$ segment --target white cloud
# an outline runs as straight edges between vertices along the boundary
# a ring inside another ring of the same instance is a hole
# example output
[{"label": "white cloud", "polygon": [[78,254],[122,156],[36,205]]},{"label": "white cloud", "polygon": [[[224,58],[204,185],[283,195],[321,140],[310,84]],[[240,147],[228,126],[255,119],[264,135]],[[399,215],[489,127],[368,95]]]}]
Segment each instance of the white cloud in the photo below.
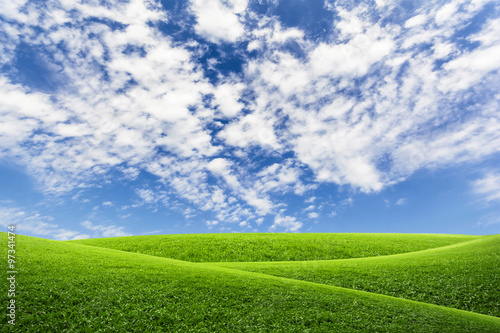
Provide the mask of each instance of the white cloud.
[{"label": "white cloud", "polygon": [[303,224],[302,222],[297,221],[295,217],[288,216],[284,216],[280,214],[279,214],[275,216],[275,217],[273,225],[269,228],[269,231],[273,232],[277,230],[283,230],[284,228],[284,232],[297,232],[302,228]]},{"label": "white cloud", "polygon": [[205,221],[205,223],[209,230],[213,228],[215,226],[219,224],[219,222],[215,220],[211,221]]},{"label": "white cloud", "polygon": [[263,113],[253,113],[244,116],[237,121],[232,122],[223,129],[218,135],[222,139],[229,145],[244,148],[254,145],[267,147],[279,150],[280,146],[273,127],[274,123],[274,117],[271,115],[266,115]]},{"label": "white cloud", "polygon": [[[278,132],[282,146],[292,149],[299,160],[313,170],[318,181],[349,185],[365,192],[378,191],[390,184],[400,181],[419,168],[442,166],[472,159],[476,160],[494,152],[499,136],[495,134],[498,115],[493,113],[495,102],[490,106],[478,105],[470,108],[483,109],[464,123],[456,122],[456,111],[463,99],[456,89],[465,89],[485,78],[495,83],[494,69],[497,64],[493,46],[483,47],[469,54],[457,53],[457,46],[449,42],[450,30],[458,29],[482,7],[478,5],[469,8],[455,20],[447,21],[442,28],[431,29],[425,26],[428,18],[435,15],[436,9],[425,11],[409,22],[406,31],[389,24],[384,27],[370,21],[364,7],[341,11],[341,19],[335,24],[344,40],[316,45],[299,44],[309,52],[305,62],[275,50],[264,58],[249,63],[246,74],[254,80],[251,87],[258,91],[258,97],[253,106],[255,117],[260,117],[262,110],[281,110],[290,120],[286,132]],[[229,127],[235,134],[225,143],[243,148],[251,143],[258,144],[256,131],[246,137],[241,134],[251,128],[243,119]],[[478,33],[474,39],[487,41],[494,40],[496,23],[489,23],[483,33]],[[435,69],[434,61],[448,56],[453,58],[441,71]],[[376,74],[372,78],[369,70],[384,68],[384,79],[380,80]],[[267,112],[266,117],[274,127],[280,120]],[[419,50],[413,48],[423,42],[432,44],[431,48]],[[352,76],[363,77],[361,85],[352,85]],[[384,159],[390,168],[383,170],[378,166]],[[438,122],[442,127],[440,133],[434,130]],[[453,140],[466,133],[470,133],[461,140]]]},{"label": "white cloud", "polygon": [[288,159],[283,161],[282,163],[275,163],[269,166],[262,168],[257,174],[257,179],[252,187],[258,191],[258,192],[263,194],[275,192],[280,193],[285,193],[292,192],[298,195],[302,195],[307,190],[315,188],[315,184],[304,184],[300,179],[302,172],[298,166],[293,164],[292,160]]},{"label": "white cloud", "polygon": [[135,180],[138,176],[140,173],[140,172],[137,168],[131,167],[127,167],[129,168],[123,168],[120,170],[124,175],[127,180]]},{"label": "white cloud", "polygon": [[315,198],[317,197],[313,196],[309,198],[304,201],[304,202],[309,203],[311,203],[315,201],[317,199]]},{"label": "white cloud", "polygon": [[475,193],[481,196],[487,202],[496,201],[500,200],[500,173],[493,172],[489,172],[482,178],[477,180],[472,183]]},{"label": "white cloud", "polygon": [[446,58],[448,56],[453,52],[455,51],[455,48],[453,44],[447,43],[441,43],[439,44],[435,44],[433,48],[434,52],[434,56],[438,59]]},{"label": "white cloud", "polygon": [[450,3],[446,4],[436,13],[435,22],[439,25],[441,25],[445,23],[448,19],[454,15],[458,8],[457,9],[457,5],[454,1]]},{"label": "white cloud", "polygon": [[0,77],[0,115],[3,120],[0,124],[0,156],[5,155],[16,155],[20,153],[19,148],[20,144],[29,140],[33,132],[41,126],[53,126],[58,122],[65,121],[68,117],[60,110],[53,110],[48,96],[41,93],[29,93],[26,88],[19,85],[12,84],[4,77]]},{"label": "white cloud", "polygon": [[354,202],[354,199],[351,197],[348,198],[340,202],[341,205],[344,206],[352,206]]},{"label": "white cloud", "polygon": [[316,208],[315,205],[310,205],[304,209],[306,210],[304,211],[310,211],[315,209]]},{"label": "white cloud", "polygon": [[[317,45],[300,29],[282,27],[276,18],[249,12],[246,1],[191,0],[191,8],[197,19],[195,31],[212,42],[233,42],[245,39],[257,56],[245,60],[241,76],[220,77],[220,83],[212,85],[196,60],[206,45],[193,41],[180,44],[165,36],[152,24],[169,19],[158,4],[147,1],[134,0],[111,7],[91,2],[46,2],[36,8],[29,3],[20,13],[22,3],[4,3],[2,29],[5,33],[0,58],[3,67],[13,66],[20,41],[34,48],[51,51],[53,59],[43,59],[62,84],[51,93],[38,92],[36,88],[14,83],[6,76],[0,77],[0,157],[23,165],[47,192],[61,194],[76,188],[92,186],[110,178],[109,170],[120,169],[126,179],[136,179],[142,170],[159,178],[161,186],[136,191],[144,202],[171,205],[165,195],[181,197],[202,211],[213,211],[217,219],[231,223],[252,220],[266,214],[274,214],[282,204],[277,196],[290,193],[303,195],[320,183],[335,183],[369,193],[403,180],[418,169],[440,167],[481,159],[500,150],[500,122],[498,96],[500,45],[499,18],[490,19],[466,41],[480,43],[470,51],[461,50],[453,37],[483,8],[485,2],[477,1],[461,4],[453,1],[438,7],[430,2],[421,4],[413,17],[405,18],[404,27],[389,23],[393,3],[377,1],[384,9],[371,8],[368,3],[344,7],[341,2],[330,6],[339,16],[335,21],[335,33]],[[91,18],[120,22],[124,26],[116,30]],[[257,28],[245,31],[243,21],[253,15]],[[284,47],[292,42],[303,54],[299,56]],[[258,163],[268,157],[279,162],[264,166]],[[316,184],[302,178],[312,171]],[[206,105],[206,97],[212,95],[211,107]],[[294,157],[279,160],[284,152]],[[217,58],[208,66],[214,69]]]},{"label": "white cloud", "polygon": [[369,70],[372,65],[380,61],[389,54],[395,46],[392,36],[377,23],[373,23],[366,19],[366,8],[362,5],[350,11],[344,9],[339,6],[337,9],[341,19],[336,21],[336,27],[340,33],[340,41],[337,43],[320,43],[310,54],[310,68],[314,74],[319,76],[324,75],[334,76],[343,75],[350,77],[355,77],[365,75]]},{"label": "white cloud", "polygon": [[422,25],[423,24],[428,20],[428,18],[427,16],[423,14],[419,14],[409,19],[405,22],[405,28],[411,28]]},{"label": "white cloud", "polygon": [[215,158],[207,165],[207,169],[215,175],[222,177],[229,186],[235,190],[239,190],[241,186],[237,178],[231,170],[232,164],[229,160],[222,158]]},{"label": "white cloud", "polygon": [[319,214],[315,212],[309,212],[307,216],[312,219],[315,219],[319,217]]},{"label": "white cloud", "polygon": [[237,115],[240,111],[243,106],[238,100],[240,96],[241,92],[244,87],[244,85],[240,83],[232,84],[226,83],[220,85],[216,87],[214,91],[215,101],[218,105],[221,112],[224,116],[229,117],[233,117]]},{"label": "white cloud", "polygon": [[195,27],[197,33],[203,36],[212,42],[221,42],[219,41],[233,42],[237,41],[245,32],[243,25],[240,22],[240,18],[247,6],[247,0],[231,0],[227,1],[213,0],[191,0],[191,7],[197,18],[197,23]]},{"label": "white cloud", "polygon": [[[448,71],[448,75],[443,80],[440,87],[443,91],[456,91],[466,89],[477,83],[482,79],[490,72],[500,69],[500,63],[496,60],[500,58],[500,45],[495,45],[490,47],[478,49],[451,61],[446,64],[444,68]],[[500,28],[498,32],[500,33]]]},{"label": "white cloud", "polygon": [[472,41],[476,41],[480,42],[484,46],[491,46],[500,43],[500,18],[492,18],[487,21],[484,25],[484,27],[481,31],[474,35],[468,38]]},{"label": "white cloud", "polygon": [[66,230],[67,229],[60,229],[54,233],[54,238],[58,240],[69,240],[86,239],[90,236],[86,234],[82,234],[78,232]]},{"label": "white cloud", "polygon": [[221,177],[229,187],[233,191],[243,199],[250,205],[256,208],[259,214],[264,215],[270,212],[273,207],[272,202],[267,197],[265,193],[259,193],[255,188],[245,188],[240,182],[237,177],[231,169],[233,163],[226,159],[220,158],[216,158],[207,165],[207,169],[217,176]]},{"label": "white cloud", "polygon": [[263,18],[260,23],[261,27],[250,32],[255,39],[250,43],[254,43],[253,47],[249,45],[249,50],[257,49],[266,44],[270,46],[275,45],[279,45],[290,40],[298,41],[300,43],[304,36],[304,32],[299,29],[295,28],[283,28],[279,21],[274,20],[267,18]]},{"label": "white cloud", "polygon": [[494,214],[490,214],[490,215],[483,216],[483,217],[479,219],[479,220],[476,224],[476,226],[481,227],[488,227],[492,225],[499,224],[500,222],[500,218],[498,215]]},{"label": "white cloud", "polygon": [[144,203],[149,204],[153,204],[158,202],[161,201],[164,203],[166,203],[168,199],[165,193],[151,190],[152,189],[137,189],[136,192],[138,196],[142,199]]},{"label": "white cloud", "polygon": [[242,196],[248,203],[249,204],[257,209],[257,213],[260,215],[265,215],[271,212],[272,208],[273,208],[273,204],[268,198],[261,195],[256,191],[252,189],[246,191],[242,195]]},{"label": "white cloud", "polygon": [[397,200],[395,204],[396,205],[406,205],[407,203],[407,198],[401,198]]},{"label": "white cloud", "polygon": [[118,237],[129,236],[133,235],[124,231],[125,228],[122,226],[111,225],[109,226],[100,225],[96,225],[89,221],[85,221],[80,224],[85,228],[94,232],[94,236],[92,237]]},{"label": "white cloud", "polygon": [[195,211],[196,210],[192,210],[194,209],[187,207],[189,208],[186,208],[183,212],[184,217],[187,219],[188,219],[192,218],[196,216]]},{"label": "white cloud", "polygon": [[371,65],[381,60],[390,53],[394,43],[388,38],[380,39],[375,36],[365,35],[359,35],[350,40],[348,43],[335,45],[321,44],[311,53],[311,67],[314,74],[319,76],[324,75],[330,75],[335,76],[339,75],[360,76],[365,75],[369,70]]},{"label": "white cloud", "polygon": [[16,224],[16,233],[25,234],[33,236],[41,236],[45,238],[60,240],[80,239],[89,238],[89,235],[59,227],[57,224],[52,223],[53,218],[49,216],[45,216],[36,211],[26,211],[17,207],[0,207],[0,225],[6,227],[12,224]]},{"label": "white cloud", "polygon": [[[79,186],[88,186],[106,176],[106,172],[118,165],[128,179],[135,179],[143,168],[160,177],[184,197],[211,209],[219,209],[227,204],[218,195],[215,202],[210,202],[210,190],[204,187],[203,158],[219,151],[210,143],[211,137],[203,128],[207,110],[201,106],[201,96],[212,91],[190,59],[190,53],[181,47],[173,47],[170,40],[162,35],[149,24],[149,20],[161,19],[163,15],[154,7],[134,0],[130,5],[108,9],[99,7],[92,11],[89,6],[67,3],[67,10],[73,10],[74,28],[51,23],[52,27],[39,47],[51,47],[57,44],[67,45],[68,53],[54,53],[63,62],[69,88],[48,95],[31,91],[27,88],[12,84],[4,77],[0,78],[0,116],[10,125],[1,130],[0,155],[16,157],[44,187],[48,192],[63,193]],[[124,29],[112,30],[105,25],[84,20],[89,16],[110,18],[129,25]],[[165,202],[165,193],[138,189],[138,194],[146,203]],[[162,158],[156,155],[157,149],[165,149],[176,155],[175,159]],[[144,49],[145,55],[123,52],[130,44]],[[27,36],[35,44],[41,42],[31,31]],[[105,79],[97,63],[107,70],[109,77]],[[139,84],[126,87],[131,78]],[[188,109],[195,106],[195,113]]]}]

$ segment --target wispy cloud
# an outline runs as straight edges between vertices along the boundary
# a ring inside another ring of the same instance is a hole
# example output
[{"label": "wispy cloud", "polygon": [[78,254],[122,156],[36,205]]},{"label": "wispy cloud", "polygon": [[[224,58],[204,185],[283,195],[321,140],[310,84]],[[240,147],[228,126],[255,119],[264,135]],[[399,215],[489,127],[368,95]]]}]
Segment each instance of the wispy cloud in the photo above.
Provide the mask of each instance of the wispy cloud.
[{"label": "wispy cloud", "polygon": [[472,185],[475,193],[482,197],[485,202],[500,201],[500,173],[494,172],[488,172],[484,177],[473,182]]},{"label": "wispy cloud", "polygon": [[395,203],[395,205],[402,206],[402,205],[406,205],[408,201],[407,198],[402,198],[398,199]]},{"label": "wispy cloud", "polygon": [[136,192],[137,194],[145,204],[152,204],[156,203],[160,201],[165,202],[167,202],[168,198],[164,192],[152,191],[154,190],[148,189],[137,189]]},{"label": "wispy cloud", "polygon": [[94,237],[116,237],[131,236],[132,234],[125,232],[125,228],[122,226],[110,225],[106,226],[102,225],[96,225],[89,221],[85,221],[81,223],[82,226],[87,229],[94,232],[93,238]]},{"label": "wispy cloud", "polygon": [[491,214],[489,215],[483,216],[476,224],[477,227],[483,227],[485,228],[490,226],[495,225],[500,223],[500,217],[496,214]]},{"label": "wispy cloud", "polygon": [[45,216],[36,211],[25,210],[18,207],[0,207],[0,225],[6,228],[8,226],[14,224],[16,225],[16,232],[33,236],[38,236],[52,239],[61,240],[80,239],[89,238],[90,236],[86,234],[60,227],[59,225],[53,223],[53,218],[49,216]]}]

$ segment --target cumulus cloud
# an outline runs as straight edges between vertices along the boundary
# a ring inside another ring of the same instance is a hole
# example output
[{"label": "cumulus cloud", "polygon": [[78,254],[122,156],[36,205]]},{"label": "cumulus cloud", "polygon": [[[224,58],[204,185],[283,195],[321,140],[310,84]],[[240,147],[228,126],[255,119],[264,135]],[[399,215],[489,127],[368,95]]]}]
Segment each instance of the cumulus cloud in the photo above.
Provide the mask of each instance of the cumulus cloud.
[{"label": "cumulus cloud", "polygon": [[315,212],[309,212],[307,216],[312,219],[315,219],[319,217],[319,214]]},{"label": "cumulus cloud", "polygon": [[263,113],[253,113],[244,116],[236,121],[232,122],[223,128],[224,129],[217,135],[229,145],[244,148],[255,146],[262,146],[266,148],[279,149],[281,145],[275,133],[274,128],[275,119],[274,116]]},{"label": "cumulus cloud", "polygon": [[297,221],[295,217],[278,214],[278,215],[275,216],[274,222],[270,228],[269,227],[269,231],[273,232],[275,231],[292,232],[296,232],[300,230],[302,228],[303,224],[302,222]]},{"label": "cumulus cloud", "polygon": [[191,0],[191,8],[195,14],[198,22],[195,26],[196,31],[201,35],[213,42],[218,42],[222,41],[229,42],[236,42],[245,32],[244,26],[240,23],[240,19],[247,6],[247,0],[231,0],[227,1],[215,0]]},{"label": "cumulus cloud", "polygon": [[[341,14],[336,26],[340,33],[340,40],[336,43],[321,43],[317,45],[308,45],[309,55],[305,62],[289,54],[274,51],[266,58],[250,62],[247,68],[249,76],[254,78],[259,97],[254,106],[254,116],[260,116],[262,109],[277,109],[288,116],[288,132],[278,134],[288,140],[280,140],[293,150],[299,160],[313,170],[318,181],[349,185],[366,192],[378,191],[388,185],[403,179],[419,168],[442,166],[459,161],[478,159],[498,150],[494,144],[484,144],[487,139],[497,142],[497,115],[492,114],[497,102],[493,99],[490,106],[478,104],[469,107],[471,117],[465,122],[456,121],[456,110],[464,100],[461,93],[493,73],[497,64],[494,54],[497,46],[486,44],[469,53],[455,54],[454,43],[443,43],[449,36],[449,29],[459,29],[461,23],[474,15],[482,6],[469,6],[458,21],[448,22],[441,28],[429,28],[429,16],[436,15],[435,8],[429,9],[429,13],[413,18],[405,25],[406,31],[394,25],[383,26],[370,20],[365,6],[349,10],[339,7],[335,7]],[[493,21],[485,30],[472,38],[489,42],[496,25]],[[250,128],[242,118],[239,123],[233,123],[227,128],[234,129],[235,137],[241,136],[242,128]],[[242,142],[227,140],[228,145],[243,146],[256,141],[257,132],[253,132],[249,139]],[[442,71],[436,70],[434,62],[451,54],[454,58],[445,64]],[[273,116],[266,113],[269,123],[275,126],[282,119],[278,113]],[[353,77],[360,77],[361,84],[353,85]],[[433,46],[429,48],[419,46],[430,41]],[[439,131],[435,130],[438,123],[446,126]],[[375,80],[383,72],[384,80]]]},{"label": "cumulus cloud", "polygon": [[224,116],[229,117],[233,117],[237,115],[240,111],[244,105],[238,101],[242,90],[243,90],[244,86],[242,83],[238,83],[232,84],[227,84],[229,83],[222,84],[216,87],[214,91],[215,101],[219,108],[219,110]]},{"label": "cumulus cloud", "polygon": [[[41,48],[52,48],[56,45],[65,45],[69,51],[55,50],[54,56],[64,67],[69,86],[67,90],[54,92],[50,95],[31,91],[27,88],[4,81],[0,92],[2,99],[0,108],[3,118],[11,120],[11,127],[17,129],[3,131],[5,146],[1,152],[19,157],[46,186],[49,191],[64,191],[82,184],[91,175],[102,174],[111,168],[125,164],[137,166],[151,158],[159,148],[168,149],[183,157],[190,158],[196,155],[212,155],[216,150],[210,143],[210,136],[202,129],[202,121],[187,109],[200,102],[206,85],[190,60],[189,53],[182,48],[172,46],[169,40],[148,25],[148,21],[162,18],[158,11],[141,1],[133,1],[113,10],[97,6],[93,12],[87,5],[65,4],[67,10],[73,10],[72,19],[81,25],[73,28],[42,20],[37,22],[42,29],[48,24],[51,28],[42,39],[38,39],[35,31],[25,37],[35,46]],[[89,16],[108,18],[127,24],[126,28],[117,31],[97,22],[85,22]],[[123,53],[130,48],[142,49],[147,55],[142,56],[133,52]],[[55,4],[48,3],[45,10],[50,11]],[[20,142],[25,142],[24,151],[20,147]],[[53,170],[48,176],[46,169]]]},{"label": "cumulus cloud", "polygon": [[215,220],[211,221],[205,221],[205,223],[209,230],[213,228],[215,226],[219,224],[219,222]]},{"label": "cumulus cloud", "polygon": [[84,239],[90,237],[89,235],[75,231],[62,228],[58,225],[53,223],[53,218],[49,216],[45,216],[36,211],[24,210],[18,207],[0,207],[0,224],[5,228],[12,224],[16,225],[16,233],[60,240]]},{"label": "cumulus cloud", "polygon": [[[261,217],[268,214],[277,216],[272,227],[296,232],[303,224],[281,213],[283,194],[308,195],[307,204],[315,201],[310,193],[323,183],[332,183],[370,194],[401,181],[419,169],[443,167],[459,163],[477,161],[500,150],[499,96],[495,88],[499,82],[500,19],[491,17],[472,34],[460,39],[455,36],[484,8],[486,1],[436,3],[422,3],[413,14],[401,15],[401,22],[392,22],[397,4],[391,1],[345,5],[342,1],[326,6],[335,18],[331,34],[320,40],[297,27],[285,27],[277,17],[251,11],[246,0],[191,0],[188,8],[195,17],[194,36],[181,43],[157,28],[171,17],[157,2],[135,0],[110,6],[91,2],[19,2],[3,5],[0,61],[4,68],[15,68],[18,47],[28,47],[45,63],[48,77],[54,76],[60,84],[49,89],[13,79],[13,72],[0,74],[0,157],[24,165],[47,193],[60,194],[109,181],[111,170],[120,170],[126,179],[137,179],[142,171],[157,177],[160,185],[154,188],[138,187],[137,194],[144,203],[172,205],[170,197],[179,197],[200,210],[213,212],[217,221],[263,223]],[[219,72],[210,79],[202,64],[210,51],[203,39],[216,44],[245,42],[248,50],[241,49],[241,72],[230,76]],[[90,225],[89,230],[104,233],[103,226]],[[487,186],[478,181],[476,188],[486,193]]]}]

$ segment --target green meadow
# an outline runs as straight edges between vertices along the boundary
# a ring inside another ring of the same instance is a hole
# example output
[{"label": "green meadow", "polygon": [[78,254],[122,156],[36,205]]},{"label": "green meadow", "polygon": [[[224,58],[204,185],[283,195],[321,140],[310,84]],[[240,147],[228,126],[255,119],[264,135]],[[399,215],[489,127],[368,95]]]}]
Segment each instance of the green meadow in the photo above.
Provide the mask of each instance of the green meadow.
[{"label": "green meadow", "polygon": [[[16,299],[16,327],[9,326],[5,315],[1,331],[38,332],[500,332],[500,236],[423,235],[399,234],[212,234],[202,235],[139,236],[62,242],[24,236],[16,237],[17,280]],[[7,249],[7,234],[0,233],[2,248]],[[8,303],[7,292],[1,292],[3,305]],[[7,262],[4,258],[2,268],[7,271]],[[3,291],[9,289],[4,278]]]},{"label": "green meadow", "polygon": [[387,234],[324,234],[320,233],[302,234],[257,233],[251,234],[236,234],[196,234],[140,236],[80,240],[74,242],[95,246],[145,254],[194,262],[244,262],[267,261],[291,261],[341,259],[376,256],[410,252],[439,247],[477,238],[479,236],[449,235]]}]

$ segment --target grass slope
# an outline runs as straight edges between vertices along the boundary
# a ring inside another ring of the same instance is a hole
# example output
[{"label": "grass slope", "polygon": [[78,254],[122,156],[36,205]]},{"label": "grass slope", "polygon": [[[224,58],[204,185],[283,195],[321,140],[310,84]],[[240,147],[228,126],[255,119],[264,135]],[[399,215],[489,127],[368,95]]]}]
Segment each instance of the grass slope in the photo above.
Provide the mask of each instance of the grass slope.
[{"label": "grass slope", "polygon": [[[500,319],[473,313],[346,289],[231,269],[214,265],[192,263],[65,242],[18,236],[16,245],[18,262],[17,329],[27,332],[182,332],[323,332],[334,331],[347,332],[372,331],[409,332],[414,331],[437,332],[500,332]],[[2,248],[6,246],[6,234],[0,233]],[[6,293],[0,293],[2,302],[6,304]],[[8,331],[5,320],[1,331]]]},{"label": "grass slope", "polygon": [[195,262],[230,262],[261,261],[289,261],[339,259],[378,256],[416,251],[453,244],[478,238],[479,236],[428,234],[284,234],[260,234],[204,234],[137,236],[80,240],[71,242],[163,257]]},{"label": "grass slope", "polygon": [[480,238],[472,241],[435,249],[417,252],[383,257],[325,261],[256,263],[234,263],[220,264],[228,267],[326,284],[383,294],[451,307],[500,317],[500,234]]}]

